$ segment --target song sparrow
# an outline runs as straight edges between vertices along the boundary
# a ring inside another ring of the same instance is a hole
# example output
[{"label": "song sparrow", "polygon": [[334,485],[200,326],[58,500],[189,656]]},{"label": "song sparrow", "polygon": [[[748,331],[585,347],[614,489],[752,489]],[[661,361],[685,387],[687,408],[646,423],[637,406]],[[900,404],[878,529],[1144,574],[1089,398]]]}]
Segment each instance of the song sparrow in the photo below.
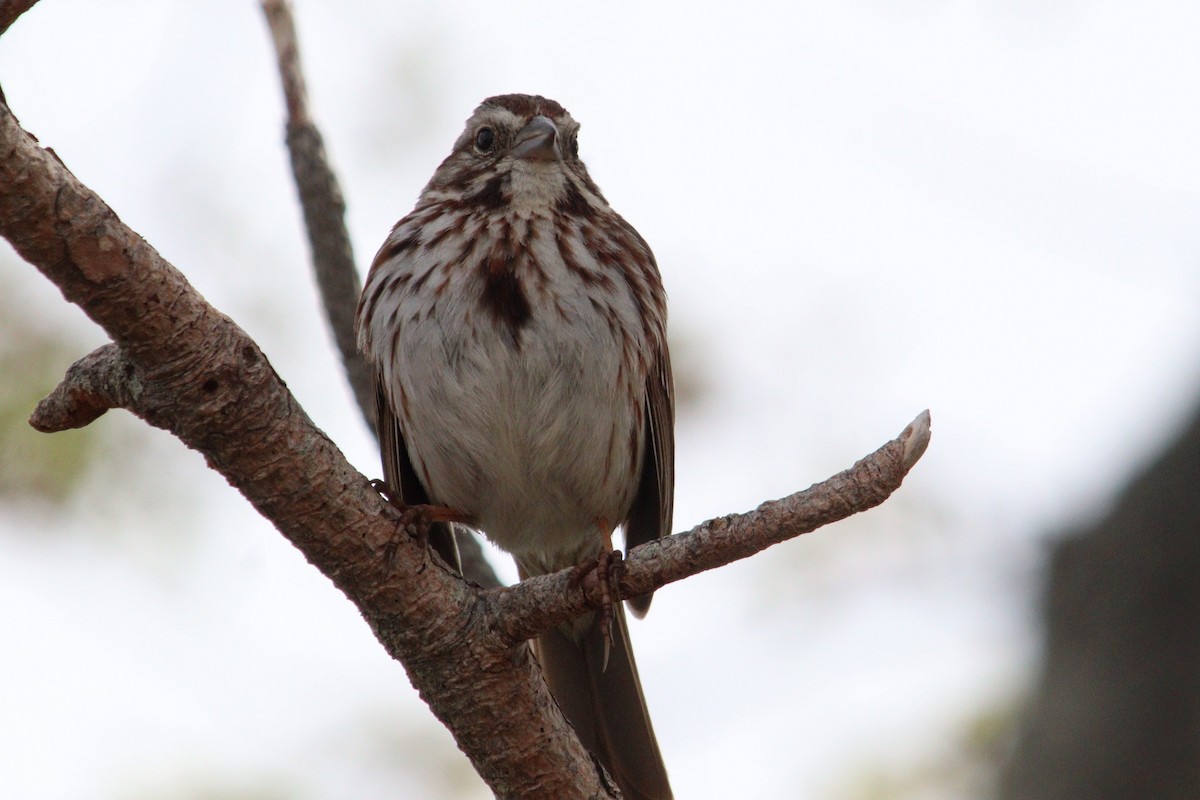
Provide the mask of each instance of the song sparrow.
[{"label": "song sparrow", "polygon": [[[665,294],[653,255],[643,238],[608,205],[578,156],[578,125],[560,104],[542,97],[513,94],[485,99],[423,191],[414,210],[394,227],[372,264],[358,308],[358,341],[376,370],[380,436],[387,484],[407,503],[432,503],[465,512],[494,543],[514,556],[522,578],[576,566],[607,552],[613,527],[622,525],[627,548],[670,533],[673,498],[673,389],[667,345]],[[628,798],[668,798],[671,794],[629,645],[624,614],[615,606],[610,653],[595,614],[539,637],[536,649],[551,691],[586,746],[596,754]],[[453,565],[456,553],[445,529],[432,542]],[[648,595],[629,602],[639,617],[649,607]]]}]

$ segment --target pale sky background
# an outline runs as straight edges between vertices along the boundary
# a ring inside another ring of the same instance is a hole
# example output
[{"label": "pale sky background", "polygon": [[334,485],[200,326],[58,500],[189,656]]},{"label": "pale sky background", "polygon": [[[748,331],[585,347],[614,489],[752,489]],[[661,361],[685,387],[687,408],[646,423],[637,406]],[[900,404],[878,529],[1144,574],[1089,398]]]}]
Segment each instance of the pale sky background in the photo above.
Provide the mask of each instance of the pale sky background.
[{"label": "pale sky background", "polygon": [[[933,445],[900,492],[881,509],[659,592],[652,615],[632,627],[638,663],[678,798],[866,798],[873,780],[903,782],[953,762],[971,725],[1018,702],[1036,659],[1036,587],[1045,543],[1065,526],[1103,513],[1119,485],[1166,442],[1200,393],[1200,5],[1178,2],[698,3],[299,2],[297,11],[312,101],[346,194],[358,262],[364,265],[436,167],[480,99],[504,91],[538,92],[561,101],[582,124],[581,153],[610,201],[654,246],[670,296],[676,362],[690,388],[678,421],[677,530],[821,481],[895,435],[924,407],[933,410]],[[117,411],[96,422],[102,449],[83,489],[62,509],[10,499],[0,509],[0,795],[16,798],[482,798],[488,795],[349,603],[192,452]],[[259,343],[310,415],[369,477],[380,473],[374,444],[351,401],[318,310],[282,140],[283,108],[264,22],[253,2],[44,0],[0,40],[0,83],[20,121]],[[78,341],[57,372],[105,338],[7,247],[0,257],[1,289],[40,326]],[[894,796],[968,798],[972,781],[951,779],[938,792]]]}]

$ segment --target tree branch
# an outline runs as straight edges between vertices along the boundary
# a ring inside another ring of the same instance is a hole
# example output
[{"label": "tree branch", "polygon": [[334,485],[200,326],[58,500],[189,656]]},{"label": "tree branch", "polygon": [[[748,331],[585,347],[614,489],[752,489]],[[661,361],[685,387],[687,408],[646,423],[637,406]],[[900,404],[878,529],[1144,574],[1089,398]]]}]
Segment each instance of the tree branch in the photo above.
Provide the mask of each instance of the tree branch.
[{"label": "tree branch", "polygon": [[[346,207],[336,176],[329,164],[322,137],[308,110],[307,90],[299,55],[299,44],[290,3],[285,0],[262,0],[261,4],[271,33],[287,110],[286,140],[310,245],[313,268],[326,316],[359,408],[374,434],[376,413],[372,370],[355,341],[354,318],[361,286],[355,266],[350,238],[344,222]],[[477,537],[458,527],[456,533],[462,570],[468,578],[485,587],[498,587],[502,584],[485,557]]]},{"label": "tree branch", "polygon": [[[409,527],[400,527],[395,513],[302,411],[257,346],[240,328],[214,309],[167,262],[19,126],[5,104],[0,104],[0,235],[110,334],[121,354],[105,348],[75,364],[65,385],[34,416],[41,427],[80,423],[102,408],[119,404],[197,450],[359,608],[388,653],[403,663],[413,684],[498,796],[508,797],[605,797],[601,776],[552,699],[527,648],[504,647],[480,628],[480,594],[434,562]],[[136,368],[127,389],[111,387],[122,359]],[[56,423],[50,410],[65,407]]]},{"label": "tree branch", "polygon": [[38,0],[0,0],[0,35],[3,35],[20,16],[34,6]]},{"label": "tree branch", "polygon": [[68,369],[65,378],[53,392],[39,403],[29,420],[31,426],[42,433],[52,433],[86,426],[112,408],[130,408],[135,406],[138,381],[136,365],[125,358],[119,347],[108,343],[77,362]]},{"label": "tree branch", "polygon": [[[698,525],[690,531],[660,539],[634,548],[625,560],[618,588],[621,599],[638,596],[701,572],[720,567],[883,503],[900,485],[929,443],[931,419],[927,409],[909,424],[899,436],[839,474],[785,498],[764,503],[752,512],[724,516]],[[513,643],[529,639],[601,605],[601,591],[594,571],[573,587],[571,569],[529,579],[516,586],[489,592],[498,631],[504,640]]]},{"label": "tree branch", "polygon": [[338,181],[329,165],[322,138],[309,114],[306,85],[300,63],[298,40],[289,4],[283,0],[263,0],[262,6],[269,25],[283,87],[287,112],[286,140],[308,234],[314,271],[328,321],[359,407],[373,430],[375,425],[374,392],[371,368],[357,346],[354,333],[354,317],[361,286],[355,267],[351,242],[344,221],[346,207]]}]

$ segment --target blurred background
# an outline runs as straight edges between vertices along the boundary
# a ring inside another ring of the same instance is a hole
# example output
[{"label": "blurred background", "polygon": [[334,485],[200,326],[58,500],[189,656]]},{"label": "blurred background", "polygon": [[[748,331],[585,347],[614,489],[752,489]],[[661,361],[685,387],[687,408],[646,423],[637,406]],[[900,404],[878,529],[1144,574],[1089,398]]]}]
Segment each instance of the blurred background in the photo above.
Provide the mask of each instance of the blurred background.
[{"label": "blurred background", "polygon": [[[561,101],[582,124],[581,153],[609,200],[654,246],[670,296],[678,397],[676,530],[822,481],[895,435],[924,407],[933,410],[933,445],[902,488],[884,507],[659,592],[651,616],[631,627],[643,681],[678,798],[1030,798],[1047,774],[1067,775],[1074,730],[1139,742],[1127,713],[1088,719],[1112,684],[1148,686],[1183,718],[1162,763],[1199,763],[1200,566],[1164,544],[1143,564],[1149,534],[1136,520],[1161,520],[1162,541],[1200,540],[1197,516],[1156,511],[1200,498],[1200,456],[1164,463],[1176,489],[1120,518],[1122,488],[1140,474],[1154,488],[1155,461],[1182,433],[1200,394],[1200,54],[1200,5],[1181,2],[916,2],[779,3],[295,2],[313,107],[349,203],[348,223],[363,267],[415,198],[481,98],[503,92],[541,93]],[[193,452],[121,411],[81,431],[44,437],[24,424],[35,402],[105,336],[5,244],[0,249],[0,795],[16,798],[485,798],[489,794],[350,604]],[[249,0],[44,0],[0,39],[0,83],[20,121],[257,342],[309,413],[368,477],[381,474],[374,442],[353,403],[319,309],[283,142],[283,106],[264,20]],[[1127,647],[1124,629],[1141,631],[1140,662],[1085,681],[1055,659],[1057,635],[1108,631],[1065,649],[1086,668]],[[1200,778],[1183,790],[1133,791],[1128,797],[1196,797]],[[1168,774],[1134,752],[1103,760]],[[1142,728],[1162,730],[1149,704],[1133,699]],[[1106,598],[1110,581],[1157,605]],[[1061,602],[1042,603],[1045,591],[1066,576]],[[1055,688],[1089,686],[1074,705]]]}]

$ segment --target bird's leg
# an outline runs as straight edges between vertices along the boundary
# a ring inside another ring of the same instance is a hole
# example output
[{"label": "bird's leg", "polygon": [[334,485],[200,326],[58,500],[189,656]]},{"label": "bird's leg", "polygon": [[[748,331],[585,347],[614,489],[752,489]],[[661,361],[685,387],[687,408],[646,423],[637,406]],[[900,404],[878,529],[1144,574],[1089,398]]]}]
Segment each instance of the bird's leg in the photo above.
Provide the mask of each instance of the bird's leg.
[{"label": "bird's leg", "polygon": [[430,504],[423,504],[409,505],[381,479],[370,480],[370,485],[380,494],[398,511],[403,515],[419,509],[428,522],[455,522],[465,524],[472,524],[472,517],[464,512],[445,506]]},{"label": "bird's leg", "polygon": [[603,663],[606,669],[612,637],[612,623],[615,615],[616,603],[620,603],[619,588],[619,580],[624,568],[623,554],[613,547],[610,528],[603,519],[596,523],[600,533],[602,548],[597,556],[585,558],[573,568],[569,581],[570,586],[578,586],[590,571],[596,571],[600,586],[601,600],[597,621],[600,627],[605,646]]},{"label": "bird's leg", "polygon": [[[407,505],[397,493],[382,480],[376,479],[370,482],[372,487],[384,497],[400,514],[397,531],[407,531],[421,542],[423,546],[429,547],[429,533],[431,524],[439,522],[449,523],[453,522],[470,524],[472,519],[469,515],[449,507],[429,504]],[[389,564],[394,562],[397,543],[392,541],[385,549]]]}]

